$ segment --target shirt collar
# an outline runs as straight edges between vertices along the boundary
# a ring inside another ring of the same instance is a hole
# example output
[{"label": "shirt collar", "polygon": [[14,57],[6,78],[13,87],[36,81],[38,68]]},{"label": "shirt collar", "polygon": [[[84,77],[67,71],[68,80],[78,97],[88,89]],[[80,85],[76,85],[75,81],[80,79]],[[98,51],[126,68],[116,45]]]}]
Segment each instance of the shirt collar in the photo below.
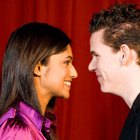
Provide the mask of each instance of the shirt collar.
[{"label": "shirt collar", "polygon": [[133,109],[136,113],[139,109],[140,111],[140,93],[139,93],[134,102],[132,106],[132,111]]},{"label": "shirt collar", "polygon": [[14,118],[17,112],[18,113],[22,116],[24,115],[24,116],[28,117],[37,128],[41,131],[42,127],[43,124],[47,130],[49,130],[52,123],[51,120],[48,119],[44,117],[37,111],[30,106],[25,103],[21,101],[21,102],[18,103],[16,108],[12,108],[12,106],[0,119],[0,125],[5,121],[10,118]]},{"label": "shirt collar", "polygon": [[23,102],[20,102],[18,108],[19,112],[23,113],[24,115],[28,116],[28,117],[36,126],[40,131],[42,129],[42,125],[45,124],[45,127],[49,129],[51,124],[51,121],[48,119],[44,117],[37,111],[30,106]]}]

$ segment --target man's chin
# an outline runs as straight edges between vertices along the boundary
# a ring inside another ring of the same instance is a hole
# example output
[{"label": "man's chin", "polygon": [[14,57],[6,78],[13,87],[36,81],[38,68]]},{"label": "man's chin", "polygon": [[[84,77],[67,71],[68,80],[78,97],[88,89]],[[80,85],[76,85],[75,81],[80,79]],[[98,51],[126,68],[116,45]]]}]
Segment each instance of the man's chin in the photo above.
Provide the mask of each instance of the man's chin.
[{"label": "man's chin", "polygon": [[103,93],[109,93],[109,90],[104,87],[102,87],[100,88]]}]

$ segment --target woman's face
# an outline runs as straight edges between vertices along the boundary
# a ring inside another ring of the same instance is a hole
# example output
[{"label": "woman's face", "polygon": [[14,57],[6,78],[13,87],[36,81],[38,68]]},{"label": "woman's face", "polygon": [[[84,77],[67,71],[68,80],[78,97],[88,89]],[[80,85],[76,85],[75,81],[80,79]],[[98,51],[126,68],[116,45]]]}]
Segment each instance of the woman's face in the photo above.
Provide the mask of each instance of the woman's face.
[{"label": "woman's face", "polygon": [[73,78],[76,78],[77,76],[77,72],[75,68],[72,63],[73,57],[72,51],[70,45],[68,45],[65,51],[58,54],[57,54],[50,56],[49,61],[47,65],[48,66],[41,65],[40,69],[39,88],[39,94],[44,97],[44,98],[48,96],[50,97],[54,96],[66,98],[69,98],[70,94],[69,92],[70,92],[71,85]]}]

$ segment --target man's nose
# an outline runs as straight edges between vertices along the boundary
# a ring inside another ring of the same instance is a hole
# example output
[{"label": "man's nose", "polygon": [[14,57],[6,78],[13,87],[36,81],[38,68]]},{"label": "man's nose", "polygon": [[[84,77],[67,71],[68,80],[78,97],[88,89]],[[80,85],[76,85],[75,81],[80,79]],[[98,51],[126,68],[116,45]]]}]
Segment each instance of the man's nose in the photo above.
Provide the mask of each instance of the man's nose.
[{"label": "man's nose", "polygon": [[93,72],[95,69],[95,65],[92,59],[88,66],[88,70],[91,72]]}]

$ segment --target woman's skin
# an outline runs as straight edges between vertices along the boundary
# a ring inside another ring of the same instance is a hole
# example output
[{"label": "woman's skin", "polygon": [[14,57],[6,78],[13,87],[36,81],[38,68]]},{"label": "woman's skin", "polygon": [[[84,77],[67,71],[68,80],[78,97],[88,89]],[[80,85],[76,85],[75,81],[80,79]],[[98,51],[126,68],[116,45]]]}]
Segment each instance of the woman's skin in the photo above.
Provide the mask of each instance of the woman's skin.
[{"label": "woman's skin", "polygon": [[35,78],[34,79],[35,86],[39,100],[41,107],[42,114],[44,114],[48,103],[53,96],[65,98],[69,98],[72,79],[77,77],[78,75],[76,70],[72,63],[73,57],[73,56],[70,44],[69,46],[68,44],[66,50],[60,53],[50,56],[48,64],[45,66],[46,65],[41,65],[40,63],[35,67],[34,74],[38,76],[33,77]]}]

